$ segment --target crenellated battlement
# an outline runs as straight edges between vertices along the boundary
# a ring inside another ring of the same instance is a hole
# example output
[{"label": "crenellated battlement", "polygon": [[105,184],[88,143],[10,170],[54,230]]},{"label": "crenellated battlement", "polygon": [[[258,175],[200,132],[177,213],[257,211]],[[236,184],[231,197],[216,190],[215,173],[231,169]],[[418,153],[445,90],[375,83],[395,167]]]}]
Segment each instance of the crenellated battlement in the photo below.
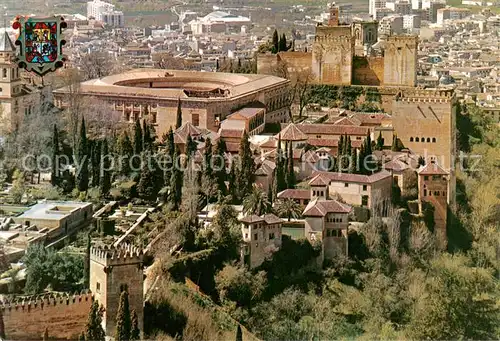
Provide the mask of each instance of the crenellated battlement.
[{"label": "crenellated battlement", "polygon": [[450,102],[454,100],[454,91],[451,89],[442,90],[432,89],[416,89],[412,90],[401,91],[396,97],[396,101],[412,103],[416,102],[425,103],[446,103]]},{"label": "crenellated battlement", "polygon": [[40,309],[42,310],[59,306],[66,306],[72,304],[76,304],[92,302],[94,300],[94,296],[89,290],[88,292],[80,294],[69,295],[65,293],[52,293],[44,295],[37,295],[15,299],[10,301],[0,301],[0,309],[5,315],[5,311],[11,311],[13,310],[23,312],[30,312],[33,310]]},{"label": "crenellated battlement", "polygon": [[399,35],[394,36],[390,36],[387,38],[387,42],[389,43],[400,44],[412,44],[416,45],[418,42],[418,38],[417,36],[405,35]]},{"label": "crenellated battlement", "polygon": [[139,248],[136,247],[129,244],[122,244],[117,247],[110,247],[106,246],[102,247],[92,247],[90,251],[90,260],[103,264],[105,266],[117,265],[122,264],[128,264],[143,263],[143,251]]},{"label": "crenellated battlement", "polygon": [[330,35],[326,34],[328,35],[315,36],[315,42],[319,42],[322,43],[326,42],[339,43],[349,43],[349,44],[353,42],[353,38],[349,36],[342,36]]}]

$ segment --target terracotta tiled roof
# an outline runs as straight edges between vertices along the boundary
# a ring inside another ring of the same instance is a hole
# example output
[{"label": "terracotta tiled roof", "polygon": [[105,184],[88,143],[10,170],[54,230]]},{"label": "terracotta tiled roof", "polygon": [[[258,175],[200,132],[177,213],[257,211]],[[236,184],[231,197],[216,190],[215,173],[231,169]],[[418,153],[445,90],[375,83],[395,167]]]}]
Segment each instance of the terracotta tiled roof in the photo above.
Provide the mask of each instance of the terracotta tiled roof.
[{"label": "terracotta tiled roof", "polygon": [[315,199],[308,204],[303,213],[304,216],[323,217],[330,213],[349,213],[353,209],[349,205],[341,203],[335,200],[323,200]]},{"label": "terracotta tiled roof", "polygon": [[282,221],[282,219],[281,219],[275,215],[271,213],[267,214],[266,213],[263,217],[266,224],[274,224],[281,223]]},{"label": "terracotta tiled roof", "polygon": [[328,186],[330,182],[330,178],[327,176],[323,174],[319,174],[315,176],[307,183],[311,186]]},{"label": "terracotta tiled roof", "polygon": [[223,128],[219,133],[219,135],[223,138],[240,138],[243,136],[244,132],[244,130],[231,129],[227,129]]},{"label": "terracotta tiled roof", "polygon": [[261,217],[253,214],[254,215],[249,215],[244,217],[238,220],[241,222],[246,223],[252,223],[263,222],[264,220],[265,219]]},{"label": "terracotta tiled roof", "polygon": [[309,138],[307,142],[309,145],[319,147],[338,147],[338,142],[340,142],[336,139],[316,138]]},{"label": "terracotta tiled roof", "polygon": [[276,164],[273,162],[269,160],[264,160],[261,164],[260,166],[255,173],[255,175],[261,175],[266,176],[271,175],[276,167]]},{"label": "terracotta tiled roof", "polygon": [[277,198],[282,199],[290,199],[305,200],[310,199],[311,195],[309,189],[285,189],[277,194]]},{"label": "terracotta tiled roof", "polygon": [[441,167],[436,163],[428,163],[428,164],[419,170],[418,173],[420,175],[448,175],[449,173],[447,172]]},{"label": "terracotta tiled roof", "polygon": [[360,122],[360,124],[363,124],[378,125],[382,124],[383,120],[390,118],[391,117],[386,114],[374,113],[356,113],[349,118],[354,119]]},{"label": "terracotta tiled roof", "polygon": [[320,174],[325,178],[329,179],[330,182],[334,181],[335,182],[349,182],[369,184],[376,182],[391,176],[391,174],[387,171],[384,170],[377,173],[370,175],[365,175],[344,173],[332,172],[317,171],[313,172],[313,178]]},{"label": "terracotta tiled roof", "polygon": [[311,135],[322,135],[320,134],[329,135],[345,135],[343,134],[351,135],[366,136],[369,132],[369,127],[349,126],[338,125],[322,124],[302,124],[297,126],[304,134]]},{"label": "terracotta tiled roof", "polygon": [[360,126],[361,122],[355,119],[346,117],[343,117],[332,123],[335,125],[356,126]]},{"label": "terracotta tiled roof", "polygon": [[261,148],[277,148],[277,146],[278,140],[274,138],[270,138],[270,139],[260,145]]},{"label": "terracotta tiled roof", "polygon": [[283,141],[306,141],[308,138],[308,136],[302,132],[302,129],[299,129],[298,126],[293,123],[291,123],[283,129],[280,133],[282,142]]},{"label": "terracotta tiled roof", "polygon": [[400,171],[402,171],[408,168],[409,168],[408,164],[398,159],[394,159],[388,162],[383,165],[383,168],[387,170]]},{"label": "terracotta tiled roof", "polygon": [[240,143],[232,142],[226,142],[226,148],[229,153],[238,153],[240,148]]},{"label": "terracotta tiled roof", "polygon": [[185,122],[182,126],[175,130],[174,135],[174,141],[177,136],[178,142],[175,143],[186,143],[189,135],[192,137],[196,137],[200,135],[201,135],[201,130],[193,125],[189,122]]},{"label": "terracotta tiled roof", "polygon": [[303,161],[313,163],[315,163],[319,161],[319,157],[317,153],[317,151],[310,150],[305,153],[304,153],[302,157]]}]

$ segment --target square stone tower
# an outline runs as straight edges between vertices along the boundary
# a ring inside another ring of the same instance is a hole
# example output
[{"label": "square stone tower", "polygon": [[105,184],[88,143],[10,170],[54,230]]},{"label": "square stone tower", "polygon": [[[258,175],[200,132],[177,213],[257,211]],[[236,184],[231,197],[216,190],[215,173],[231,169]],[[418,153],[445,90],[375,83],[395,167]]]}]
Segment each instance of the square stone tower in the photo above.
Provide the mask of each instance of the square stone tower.
[{"label": "square stone tower", "polygon": [[384,85],[393,86],[407,86],[412,87],[416,86],[417,76],[417,61],[418,37],[414,36],[392,36],[388,38],[384,52]]},{"label": "square stone tower", "polygon": [[127,290],[129,294],[129,301],[130,311],[135,310],[138,317],[140,330],[143,331],[143,308],[144,304],[143,289],[143,254],[141,250],[135,247],[128,245],[123,245],[115,248],[101,247],[92,247],[90,254],[90,288],[93,293],[95,298],[105,309],[103,320],[103,327],[107,336],[114,337],[116,328],[116,317],[118,310],[121,292]]}]

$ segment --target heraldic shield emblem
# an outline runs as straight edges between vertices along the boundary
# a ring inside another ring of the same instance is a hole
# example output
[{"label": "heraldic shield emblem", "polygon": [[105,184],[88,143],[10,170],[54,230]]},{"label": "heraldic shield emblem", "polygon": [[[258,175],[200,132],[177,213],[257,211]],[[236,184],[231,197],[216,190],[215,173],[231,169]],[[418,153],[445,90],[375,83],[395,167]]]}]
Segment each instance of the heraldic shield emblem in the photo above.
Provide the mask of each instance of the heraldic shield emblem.
[{"label": "heraldic shield emblem", "polygon": [[19,31],[18,37],[15,43],[19,48],[19,52],[17,62],[19,67],[42,76],[63,66],[66,59],[61,51],[66,41],[62,39],[62,31],[67,25],[62,17],[23,17],[17,16],[13,24],[13,28]]}]

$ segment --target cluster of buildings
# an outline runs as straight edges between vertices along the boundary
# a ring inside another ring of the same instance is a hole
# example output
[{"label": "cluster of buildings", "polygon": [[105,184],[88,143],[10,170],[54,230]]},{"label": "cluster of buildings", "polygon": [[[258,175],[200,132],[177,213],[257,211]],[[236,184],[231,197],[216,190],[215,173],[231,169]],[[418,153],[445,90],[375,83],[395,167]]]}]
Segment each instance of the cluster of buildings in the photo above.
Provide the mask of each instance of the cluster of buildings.
[{"label": "cluster of buildings", "polygon": [[101,0],[94,0],[87,3],[87,17],[100,21],[107,25],[111,27],[124,27],[124,15],[122,11],[115,10],[115,5]]}]

